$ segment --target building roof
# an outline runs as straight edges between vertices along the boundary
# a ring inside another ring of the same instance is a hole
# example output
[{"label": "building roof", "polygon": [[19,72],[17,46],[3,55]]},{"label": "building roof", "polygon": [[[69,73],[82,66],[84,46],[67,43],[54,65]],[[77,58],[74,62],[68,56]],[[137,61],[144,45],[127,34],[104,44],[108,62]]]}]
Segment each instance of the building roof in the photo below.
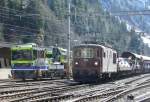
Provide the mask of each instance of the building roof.
[{"label": "building roof", "polygon": [[150,57],[142,55],[136,54],[137,53],[127,52],[123,52],[121,56],[125,58],[130,58],[131,56],[132,59],[136,59],[134,58],[139,59],[146,60],[150,60]]},{"label": "building roof", "polygon": [[12,44],[13,43],[4,42],[0,42],[0,48],[6,47],[11,48]]}]

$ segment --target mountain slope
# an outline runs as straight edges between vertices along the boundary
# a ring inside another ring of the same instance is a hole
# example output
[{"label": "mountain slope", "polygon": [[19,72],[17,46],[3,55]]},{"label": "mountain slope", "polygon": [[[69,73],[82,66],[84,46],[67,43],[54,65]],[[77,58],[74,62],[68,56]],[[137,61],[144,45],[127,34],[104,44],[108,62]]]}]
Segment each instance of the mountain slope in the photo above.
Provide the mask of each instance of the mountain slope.
[{"label": "mountain slope", "polygon": [[[110,12],[126,11],[138,11],[149,10],[150,1],[146,0],[100,0],[102,5],[104,6],[102,7]],[[135,26],[144,31],[149,33],[150,31],[149,26],[150,28],[150,19],[148,15],[147,16],[145,15],[135,15],[129,16],[125,15],[127,16],[120,16],[120,18],[121,18],[128,21],[131,25]]]},{"label": "mountain slope", "polygon": [[[68,42],[68,0],[24,0],[21,2],[23,0],[1,0],[4,1],[0,3],[0,7],[5,7],[3,12],[0,16],[1,30],[2,34],[0,33],[4,39],[6,41],[19,43],[34,42],[38,43],[40,45],[49,46],[57,44],[62,47],[67,48]],[[115,17],[110,16],[109,13],[104,11],[101,6],[99,0],[72,0],[71,5],[71,43],[72,47],[77,44],[82,43],[94,42],[101,43],[106,43],[111,44],[113,48],[117,49],[119,53],[120,52],[127,50],[139,53],[141,53],[142,47],[143,46],[141,38],[133,31],[135,30],[128,31],[125,22],[120,21]],[[97,13],[104,16],[95,16],[96,12]]]}]

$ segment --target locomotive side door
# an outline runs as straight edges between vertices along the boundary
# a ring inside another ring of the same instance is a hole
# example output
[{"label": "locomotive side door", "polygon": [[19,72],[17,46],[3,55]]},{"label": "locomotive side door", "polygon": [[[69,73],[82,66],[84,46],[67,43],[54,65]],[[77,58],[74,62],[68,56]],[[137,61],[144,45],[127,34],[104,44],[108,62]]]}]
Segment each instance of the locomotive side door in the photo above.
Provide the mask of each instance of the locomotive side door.
[{"label": "locomotive side door", "polygon": [[102,70],[103,64],[102,66],[103,60],[103,52],[102,54],[103,50],[100,46],[98,49],[98,53],[97,53],[99,61],[99,67],[100,69],[99,70],[101,74]]}]

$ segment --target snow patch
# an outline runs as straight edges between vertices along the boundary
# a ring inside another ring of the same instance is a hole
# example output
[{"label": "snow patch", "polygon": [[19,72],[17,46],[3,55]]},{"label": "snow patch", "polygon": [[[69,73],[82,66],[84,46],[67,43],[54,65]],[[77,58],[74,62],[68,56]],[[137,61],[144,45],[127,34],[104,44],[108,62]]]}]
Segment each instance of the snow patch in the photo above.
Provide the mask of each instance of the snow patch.
[{"label": "snow patch", "polygon": [[141,36],[142,39],[144,43],[148,45],[150,48],[150,36]]}]

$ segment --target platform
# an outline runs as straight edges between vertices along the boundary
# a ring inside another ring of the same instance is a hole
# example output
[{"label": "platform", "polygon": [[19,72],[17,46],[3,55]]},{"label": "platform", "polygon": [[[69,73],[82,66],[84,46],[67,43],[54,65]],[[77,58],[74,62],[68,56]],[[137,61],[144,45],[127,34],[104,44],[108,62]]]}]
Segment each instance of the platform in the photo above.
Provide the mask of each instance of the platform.
[{"label": "platform", "polygon": [[9,75],[11,75],[11,69],[9,68],[0,68],[0,79],[9,79]]}]

